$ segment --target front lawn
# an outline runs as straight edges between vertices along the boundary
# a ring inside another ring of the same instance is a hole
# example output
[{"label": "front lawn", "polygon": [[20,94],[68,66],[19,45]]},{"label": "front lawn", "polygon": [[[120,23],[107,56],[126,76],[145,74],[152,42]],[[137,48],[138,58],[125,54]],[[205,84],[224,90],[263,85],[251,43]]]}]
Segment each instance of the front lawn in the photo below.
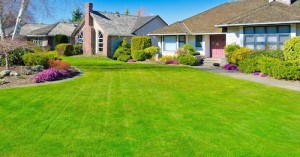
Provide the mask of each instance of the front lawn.
[{"label": "front lawn", "polygon": [[124,63],[101,58],[83,58],[73,57],[64,59],[83,70],[84,75],[69,81],[40,86],[0,90],[0,156],[106,156],[261,156],[300,156],[300,93],[218,75],[183,66],[150,65],[135,63]]}]

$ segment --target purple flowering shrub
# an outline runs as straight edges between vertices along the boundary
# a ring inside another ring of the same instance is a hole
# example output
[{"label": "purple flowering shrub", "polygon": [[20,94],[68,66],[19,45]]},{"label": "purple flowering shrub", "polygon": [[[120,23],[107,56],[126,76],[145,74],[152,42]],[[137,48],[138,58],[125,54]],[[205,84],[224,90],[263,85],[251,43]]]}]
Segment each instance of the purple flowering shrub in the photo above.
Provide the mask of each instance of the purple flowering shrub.
[{"label": "purple flowering shrub", "polygon": [[256,76],[260,75],[260,72],[254,72],[253,75]]},{"label": "purple flowering shrub", "polygon": [[76,72],[69,70],[58,70],[54,68],[50,68],[50,69],[45,70],[39,73],[33,78],[34,82],[39,83],[45,82],[48,81],[52,81],[59,80],[64,78],[68,78],[72,77],[76,75]]},{"label": "purple flowering shrub", "polygon": [[266,74],[262,74],[261,77],[268,77],[268,75]]},{"label": "purple flowering shrub", "polygon": [[173,64],[178,65],[179,63],[177,60],[173,59],[171,60],[169,60],[165,61],[165,64]]},{"label": "purple flowering shrub", "polygon": [[130,59],[126,62],[137,62],[133,59]]},{"label": "purple flowering shrub", "polygon": [[232,64],[226,64],[224,67],[225,71],[226,70],[239,71],[238,67],[236,65]]}]

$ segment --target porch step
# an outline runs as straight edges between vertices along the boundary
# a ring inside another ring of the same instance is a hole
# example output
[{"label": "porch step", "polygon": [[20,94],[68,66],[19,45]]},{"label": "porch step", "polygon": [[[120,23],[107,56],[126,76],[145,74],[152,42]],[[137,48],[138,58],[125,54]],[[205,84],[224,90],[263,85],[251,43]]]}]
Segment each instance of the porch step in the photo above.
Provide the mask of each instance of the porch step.
[{"label": "porch step", "polygon": [[219,64],[221,66],[225,66],[223,65],[227,64],[226,58],[207,58],[205,59],[204,60],[204,66],[216,66],[213,64]]}]

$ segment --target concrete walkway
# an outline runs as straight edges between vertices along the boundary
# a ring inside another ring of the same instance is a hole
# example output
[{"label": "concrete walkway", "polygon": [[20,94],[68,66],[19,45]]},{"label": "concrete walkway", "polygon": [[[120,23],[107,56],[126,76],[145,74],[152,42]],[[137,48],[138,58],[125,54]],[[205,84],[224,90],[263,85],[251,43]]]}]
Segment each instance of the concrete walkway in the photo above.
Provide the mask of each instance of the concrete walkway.
[{"label": "concrete walkway", "polygon": [[247,80],[263,84],[271,86],[273,86],[288,89],[298,91],[300,91],[300,81],[292,81],[278,80],[271,78],[264,78],[260,76],[255,76],[251,74],[247,74],[225,70],[219,67],[201,66],[195,66],[195,68],[210,72],[217,73],[223,75],[229,76],[235,78]]}]

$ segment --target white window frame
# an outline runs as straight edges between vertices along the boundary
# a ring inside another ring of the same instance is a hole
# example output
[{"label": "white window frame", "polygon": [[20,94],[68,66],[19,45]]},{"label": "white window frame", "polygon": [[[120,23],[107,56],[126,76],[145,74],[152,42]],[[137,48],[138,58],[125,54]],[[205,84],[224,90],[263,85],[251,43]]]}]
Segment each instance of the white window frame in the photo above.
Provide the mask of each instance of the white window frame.
[{"label": "white window frame", "polygon": [[[171,36],[163,36],[163,50],[165,51],[169,51],[172,52],[170,51],[175,52],[176,51],[178,46],[177,45],[178,40],[178,36],[174,35],[169,35]],[[174,37],[175,39],[175,43],[171,43],[174,44],[174,49],[165,49],[168,47],[165,45],[169,43],[165,41],[166,37]]]},{"label": "white window frame", "polygon": [[[103,39],[103,33],[100,31],[98,31],[98,52],[103,52],[103,48],[104,44],[103,41],[104,37]],[[102,46],[100,46],[101,43]]]}]

